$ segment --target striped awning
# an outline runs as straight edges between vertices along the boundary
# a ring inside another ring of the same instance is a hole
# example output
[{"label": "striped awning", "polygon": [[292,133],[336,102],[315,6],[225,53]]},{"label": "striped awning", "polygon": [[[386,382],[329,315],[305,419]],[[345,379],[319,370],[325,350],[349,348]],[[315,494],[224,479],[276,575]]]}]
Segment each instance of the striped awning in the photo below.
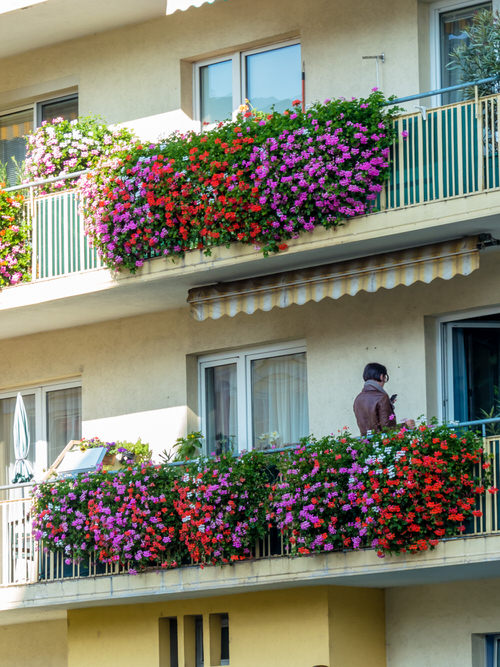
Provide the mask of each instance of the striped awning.
[{"label": "striped awning", "polygon": [[212,4],[218,0],[167,0],[167,5],[166,14],[168,15],[172,14],[177,11],[184,11],[192,7],[199,7],[208,3]]},{"label": "striped awning", "polygon": [[345,295],[354,295],[361,291],[374,292],[382,288],[391,289],[400,285],[408,286],[418,282],[429,283],[437,278],[448,280],[457,275],[468,275],[479,267],[479,249],[477,236],[461,239],[341,262],[191,289],[187,295],[193,317],[199,321],[210,319],[218,319],[224,315],[232,317],[240,313],[252,314],[258,310],[269,311],[275,307],[284,308],[295,304],[302,305],[310,301],[318,302],[325,298],[338,299]]}]

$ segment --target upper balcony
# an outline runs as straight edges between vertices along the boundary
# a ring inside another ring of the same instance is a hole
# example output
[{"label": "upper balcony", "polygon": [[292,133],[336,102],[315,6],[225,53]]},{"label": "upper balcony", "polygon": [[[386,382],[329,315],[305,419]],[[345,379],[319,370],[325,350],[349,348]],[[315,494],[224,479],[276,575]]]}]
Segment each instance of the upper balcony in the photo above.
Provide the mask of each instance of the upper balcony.
[{"label": "upper balcony", "polygon": [[[84,234],[78,190],[71,189],[39,197],[37,184],[32,185],[26,198],[27,214],[32,222],[32,258],[31,281],[4,290],[0,296],[1,321],[0,336],[4,337],[97,321],[105,315],[119,317],[185,306],[187,292],[192,287],[354,258],[467,236],[484,234],[500,239],[500,224],[496,213],[500,205],[500,140],[498,130],[499,94],[399,116],[394,121],[398,140],[392,145],[390,175],[373,213],[354,218],[334,230],[317,229],[290,242],[287,250],[264,259],[250,246],[213,249],[210,258],[198,250],[189,251],[184,258],[175,260],[152,259],[133,276],[125,271],[116,273],[106,270]],[[44,305],[53,302],[53,318],[46,318]]]},{"label": "upper balcony", "polygon": [[[311,534],[307,543],[311,548],[312,553],[306,557],[294,557],[290,527],[281,528],[281,536],[274,526],[264,539],[259,539],[243,561],[220,567],[209,566],[200,569],[197,555],[191,563],[189,556],[174,568],[158,569],[150,568],[138,575],[128,572],[136,567],[136,561],[111,564],[103,564],[97,551],[76,563],[68,559],[66,551],[53,551],[53,542],[45,544],[35,536],[32,528],[33,510],[30,485],[15,485],[2,488],[2,499],[0,505],[1,546],[0,553],[0,585],[2,589],[2,602],[0,606],[0,621],[5,614],[17,609],[19,614],[30,614],[42,609],[114,602],[138,601],[152,595],[156,598],[176,596],[175,598],[216,595],[271,588],[311,585],[342,585],[378,588],[429,583],[435,581],[449,581],[480,578],[496,572],[500,555],[500,530],[499,501],[496,493],[483,493],[476,502],[475,516],[467,521],[465,534],[441,540],[434,550],[428,551],[415,542],[419,537],[430,539],[429,535],[421,533],[405,544],[416,543],[407,551],[423,549],[420,553],[408,553],[400,555],[387,555],[383,558],[378,557],[375,548],[350,549],[353,543],[348,542],[346,547],[340,547],[341,542],[329,552],[321,546],[314,548],[313,536],[326,528]],[[453,492],[452,471],[441,474],[451,459],[437,444],[437,461],[432,458],[436,452],[427,451],[428,457],[421,480],[429,476],[424,485],[438,485],[432,490],[429,486],[423,495],[430,494],[424,501],[437,510],[437,526],[441,525],[438,519],[446,520],[448,513],[458,512],[456,500],[448,502],[445,495]],[[330,514],[339,518],[339,523],[333,522],[340,536],[343,513],[352,521],[353,515],[347,513],[351,508],[340,508],[328,511],[322,490],[313,480],[316,468],[304,464],[302,482],[296,481],[297,485],[304,484],[300,506],[294,507],[291,500],[285,511],[293,512],[296,517],[309,517],[311,513],[326,517],[331,523]],[[384,505],[373,493],[381,493],[385,484],[399,485],[399,474],[392,475],[390,470],[383,469],[387,462],[382,451],[375,449],[380,460],[367,462],[381,473],[373,478],[380,480],[380,486],[375,485],[371,488],[367,477],[361,491],[352,493],[364,499],[359,505],[354,499],[349,500],[354,507],[374,502],[385,508],[376,510],[389,521],[387,510],[394,513],[401,511],[389,503],[400,504],[409,509],[408,498],[391,494],[395,499]],[[482,445],[485,455],[485,461],[491,463],[492,475],[484,485],[497,487],[500,480],[500,441],[498,436],[488,436],[499,419],[491,419],[480,422],[470,422],[474,428],[482,428],[483,436]],[[318,468],[324,466],[325,479],[338,480],[338,498],[341,505],[344,501],[340,478],[344,473],[355,477],[353,484],[359,483],[362,468],[356,468],[356,452],[352,454],[353,461],[349,464],[354,440],[350,440],[350,445],[339,445],[347,451],[345,460],[342,454],[333,455],[331,450],[325,454],[331,454],[332,460],[342,459],[347,467],[347,471],[340,467],[336,478],[336,470],[330,470],[326,459],[317,459]],[[76,532],[74,539],[92,543],[94,535],[84,535],[85,531],[92,533],[96,529],[95,539],[104,551],[113,549],[110,542],[102,541],[100,535],[109,536],[105,524],[98,525],[99,511],[89,490],[88,501],[88,522],[81,533]],[[208,507],[192,519],[191,514],[197,511],[188,496],[183,512],[182,524],[193,521],[193,527],[202,523],[200,518],[206,511],[214,513],[228,511],[224,504],[228,502],[217,498],[215,494],[210,503],[216,507]],[[419,477],[406,472],[403,483],[411,479],[417,495],[411,496],[417,518],[411,519],[415,524],[410,528],[418,531],[419,524],[424,531],[425,521],[420,521],[418,505]],[[137,526],[139,519],[133,516],[127,520],[132,524],[123,523],[126,515],[120,514],[122,523],[109,524],[114,540],[119,539],[118,533],[128,527]],[[64,509],[64,495],[71,490],[65,487],[60,498],[56,490],[53,495],[54,501],[48,505],[53,513],[49,519]],[[55,528],[55,535],[70,531],[67,526],[82,521],[74,510],[68,516],[66,529]],[[401,523],[390,524],[389,530],[404,533],[405,522],[401,516]],[[167,498],[160,498],[160,506],[169,507],[175,492],[169,490]],[[297,523],[292,523],[298,530],[293,530],[294,535],[307,535],[308,528],[304,527],[304,533]],[[119,481],[116,493],[126,493],[127,482]],[[404,445],[396,444],[396,467],[404,450],[398,450]],[[474,473],[474,485],[482,482],[479,467]],[[262,515],[257,521],[270,522],[279,520]],[[391,537],[389,532],[385,531],[385,535],[396,544],[399,535]],[[212,523],[206,523],[206,530],[213,530],[212,535],[217,533]],[[147,521],[146,513],[142,516],[138,501],[135,511]],[[364,507],[365,517],[378,517]],[[219,477],[211,475],[212,483],[216,489]],[[271,493],[276,487],[272,486],[264,488],[264,494]],[[115,517],[104,509],[108,521],[114,521]],[[218,552],[207,550],[206,554],[209,560]],[[236,504],[243,502],[234,487]],[[258,501],[250,497],[250,511]],[[453,446],[453,441],[448,439],[440,444]],[[48,520],[45,530],[50,531],[53,524]],[[245,528],[242,532],[235,531],[245,541]],[[228,523],[229,531],[234,531],[236,524]],[[201,528],[196,528],[199,539],[204,533]],[[433,464],[444,457],[444,461],[435,468]],[[235,552],[242,551],[241,545],[235,544]],[[403,456],[400,469],[407,465]],[[145,493],[145,487],[137,489],[139,493]],[[292,477],[288,476],[288,484],[293,484]],[[171,525],[160,518],[160,529],[163,523]],[[86,488],[84,481],[78,492]],[[229,513],[224,521],[232,521]],[[155,509],[147,514],[156,516]],[[111,530],[112,525],[117,525],[117,531]],[[444,496],[439,494],[439,489],[444,489]],[[319,508],[325,505],[325,515]],[[307,502],[320,503],[308,506]],[[298,509],[303,506],[303,510],[297,515]],[[280,475],[278,485],[284,478]],[[298,455],[303,457],[305,449]],[[445,506],[444,512],[438,504]],[[162,531],[158,530],[158,535],[164,535]],[[432,431],[428,437],[435,437]],[[262,465],[255,461],[254,466]],[[120,490],[120,484],[126,485]],[[397,487],[390,486],[389,491]],[[167,552],[166,559],[171,558]],[[200,542],[198,548],[203,549]]]}]

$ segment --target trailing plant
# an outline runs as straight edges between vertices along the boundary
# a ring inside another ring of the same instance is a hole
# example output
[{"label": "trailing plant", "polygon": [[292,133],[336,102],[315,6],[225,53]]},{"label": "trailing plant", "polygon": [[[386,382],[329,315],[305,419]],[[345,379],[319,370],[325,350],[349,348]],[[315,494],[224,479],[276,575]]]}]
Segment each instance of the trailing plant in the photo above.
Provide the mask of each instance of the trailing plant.
[{"label": "trailing plant", "polygon": [[377,434],[370,439],[359,440],[346,432],[320,439],[308,438],[298,449],[279,453],[251,451],[237,458],[231,454],[188,461],[182,466],[144,464],[113,472],[98,471],[58,482],[45,482],[36,489],[34,531],[46,549],[62,553],[67,563],[92,556],[99,562],[127,564],[132,572],[149,567],[174,567],[191,563],[223,564],[247,558],[253,555],[255,543],[273,530],[281,532],[287,554],[298,555],[351,549],[374,548],[378,554],[409,553],[435,548],[440,538],[462,534],[469,518],[482,515],[475,505],[485,492],[496,493],[491,486],[491,462],[483,458],[480,436],[472,431],[462,432],[447,426],[420,424],[417,429]]},{"label": "trailing plant", "polygon": [[[99,118],[89,116],[73,120],[65,120],[61,117],[55,118],[51,123],[45,122],[27,135],[27,152],[25,164],[25,179],[30,181],[65,175],[94,167],[102,156],[111,156],[127,148],[134,140],[132,133],[125,128],[109,129]],[[75,187],[75,181],[61,181],[44,186],[42,192],[50,192],[64,188]]]},{"label": "trailing plant", "polygon": [[23,211],[24,198],[20,192],[12,193],[5,192],[2,188],[4,184],[0,181],[0,288],[17,284],[22,281],[30,280],[31,260],[31,249],[30,240],[31,226],[28,221],[24,218]]},{"label": "trailing plant", "polygon": [[330,100],[315,104],[304,112],[297,100],[291,110],[264,115],[249,109],[240,113],[236,119],[201,133],[175,134],[158,144],[138,145],[115,159],[105,159],[82,182],[86,231],[109,267],[124,267],[134,271],[152,257],[182,256],[187,250],[200,249],[209,254],[211,247],[229,244],[236,241],[257,246],[266,254],[286,249],[287,241],[319,226],[330,228],[371,211],[388,175],[389,150],[393,140],[392,117],[397,110],[388,106],[381,92],[374,91],[366,100]]}]

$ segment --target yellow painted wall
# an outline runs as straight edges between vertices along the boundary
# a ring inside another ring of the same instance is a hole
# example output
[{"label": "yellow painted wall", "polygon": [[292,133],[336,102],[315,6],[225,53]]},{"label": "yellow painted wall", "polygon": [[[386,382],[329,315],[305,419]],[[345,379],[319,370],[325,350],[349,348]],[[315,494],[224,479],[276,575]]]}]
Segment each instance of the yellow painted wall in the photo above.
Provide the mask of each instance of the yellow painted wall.
[{"label": "yellow painted wall", "polygon": [[421,586],[388,588],[386,592],[387,626],[387,667],[484,667],[485,663],[481,651],[484,641],[482,635],[486,633],[500,633],[500,578]]},{"label": "yellow painted wall", "polygon": [[[425,345],[425,329],[435,331],[435,315],[500,304],[500,288],[498,252],[490,251],[481,254],[481,268],[468,277],[398,288],[310,304],[214,321],[196,322],[190,316],[187,308],[2,341],[2,373],[0,377],[0,391],[69,377],[80,377],[83,385],[83,421],[88,435],[99,434],[99,428],[107,428],[106,434],[121,438],[150,434],[149,416],[155,419],[156,449],[170,445],[185,427],[188,393],[196,394],[196,364],[185,363],[204,353],[287,340],[305,339],[307,348],[310,430],[319,436],[346,425],[356,429],[351,402],[362,386],[361,375],[365,363],[375,360],[387,364],[391,376],[388,391],[399,394],[397,412],[399,417],[436,414],[437,393],[428,391],[433,403],[426,405],[427,385],[437,387],[437,349],[435,344]],[[193,411],[197,411],[196,401],[191,397]]]},{"label": "yellow painted wall", "polygon": [[[387,0],[375,2],[368,0],[255,0],[251,4],[244,0],[232,0],[132,26],[94,35],[0,60],[0,110],[14,108],[25,101],[71,87],[78,87],[81,114],[99,113],[110,122],[120,122],[175,110],[185,106],[191,95],[190,69],[181,67],[181,61],[191,61],[264,42],[271,43],[283,37],[297,36],[301,38],[303,58],[306,64],[308,101],[337,96],[365,95],[376,85],[374,60],[362,60],[362,56],[385,53],[386,61],[381,67],[381,86],[387,94],[405,95],[418,91],[418,47],[417,0]],[[184,74],[181,91],[181,69]]]},{"label": "yellow painted wall", "polygon": [[185,616],[202,615],[204,624],[205,666],[209,667],[210,645],[209,614],[229,613],[230,667],[312,667],[317,664],[332,667],[385,667],[384,654],[383,592],[352,588],[310,587],[308,588],[235,595],[218,598],[191,600],[70,611],[68,615],[68,667],[85,667],[99,664],[108,667],[159,667],[159,618],[177,617],[179,625],[179,666],[190,667],[188,652],[184,653],[183,634]]},{"label": "yellow painted wall", "polygon": [[0,626],[0,667],[67,667],[67,625],[66,620],[54,620],[56,621],[38,622]]},{"label": "yellow painted wall", "polygon": [[[208,615],[212,613],[229,613],[230,663],[232,667],[277,667],[281,665],[289,667],[307,667],[319,664],[328,664],[328,604],[325,590],[316,588],[290,590],[229,596],[222,598],[216,598],[69,611],[68,617],[68,667],[87,667],[91,665],[104,665],[108,667],[159,667],[159,618],[177,616],[182,627],[182,616],[204,614],[204,628],[208,627]],[[182,634],[180,644],[179,665],[184,666]],[[211,654],[205,640],[205,656]],[[208,656],[204,663],[209,666]],[[208,641],[208,631],[204,636]]]},{"label": "yellow painted wall", "polygon": [[386,667],[385,634],[385,613],[384,590],[340,587],[331,587],[328,594],[329,604],[330,644],[330,665],[342,667]]}]

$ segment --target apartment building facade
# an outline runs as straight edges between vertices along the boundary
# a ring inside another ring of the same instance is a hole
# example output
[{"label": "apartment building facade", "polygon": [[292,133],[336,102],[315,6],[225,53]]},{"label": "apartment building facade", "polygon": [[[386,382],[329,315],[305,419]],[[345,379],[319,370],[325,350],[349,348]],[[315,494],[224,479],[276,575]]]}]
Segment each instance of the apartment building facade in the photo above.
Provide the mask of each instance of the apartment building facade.
[{"label": "apartment building facade", "polygon": [[[498,123],[498,96],[466,101],[455,91],[403,102],[396,130],[409,136],[394,147],[391,177],[378,212],[359,217],[334,230],[317,229],[291,241],[283,252],[266,257],[250,246],[214,248],[210,257],[195,249],[176,261],[156,257],[133,274],[106,269],[88,249],[80,219],[64,193],[33,198],[38,227],[33,279],[0,291],[2,366],[0,377],[0,484],[11,485],[15,459],[11,431],[16,395],[23,394],[33,436],[30,458],[38,478],[69,440],[83,437],[149,441],[155,457],[189,431],[203,430],[209,454],[229,435],[238,451],[256,448],[263,433],[277,431],[283,445],[310,434],[325,435],[346,426],[356,433],[352,403],[361,386],[363,365],[374,360],[389,366],[391,393],[398,393],[398,415],[464,422],[497,415],[500,368],[500,253],[500,188],[498,131],[483,141],[485,122]],[[270,665],[494,667],[500,626],[496,594],[500,587],[500,541],[495,516],[476,534],[440,543],[433,552],[379,559],[373,551],[334,553],[303,558],[262,558],[221,568],[186,568],[158,573],[37,577],[16,575],[4,526],[0,602],[0,665],[92,665]],[[0,161],[23,160],[26,133],[50,118],[101,115],[110,125],[131,127],[145,142],[229,117],[246,100],[259,109],[287,109],[295,98],[309,104],[326,98],[367,96],[375,86],[400,99],[456,84],[446,60],[476,11],[492,3],[402,0],[276,0],[193,2],[151,0],[65,1],[25,2],[0,15]],[[10,490],[4,488],[4,525]]]}]

